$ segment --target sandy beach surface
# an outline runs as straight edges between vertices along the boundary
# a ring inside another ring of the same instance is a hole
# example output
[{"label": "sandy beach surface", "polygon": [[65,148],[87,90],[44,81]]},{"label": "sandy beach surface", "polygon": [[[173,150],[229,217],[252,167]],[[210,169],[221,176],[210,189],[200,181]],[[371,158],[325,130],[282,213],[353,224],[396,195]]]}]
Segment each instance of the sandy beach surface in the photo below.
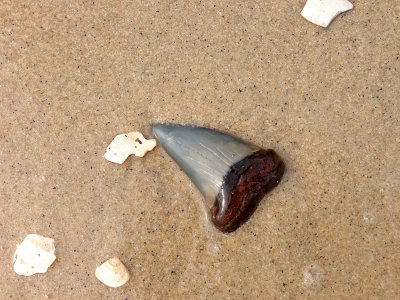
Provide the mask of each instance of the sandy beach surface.
[{"label": "sandy beach surface", "polygon": [[[0,11],[0,299],[395,299],[400,293],[400,25],[400,5],[398,1],[353,0],[354,9],[338,16],[328,28],[317,27],[299,15],[306,1],[267,1],[2,1]],[[151,139],[151,124],[164,122],[202,126],[228,133],[266,149],[274,149],[286,162],[286,171],[281,183],[263,199],[253,217],[233,234],[221,234],[205,217],[201,193],[159,145],[143,158],[131,157],[121,166],[103,158],[107,146],[117,134],[138,130]],[[18,276],[13,270],[12,258],[17,245],[31,232],[55,239],[57,259],[45,274]],[[118,256],[131,273],[131,280],[120,288],[108,288],[94,277],[95,268],[112,256]]]}]

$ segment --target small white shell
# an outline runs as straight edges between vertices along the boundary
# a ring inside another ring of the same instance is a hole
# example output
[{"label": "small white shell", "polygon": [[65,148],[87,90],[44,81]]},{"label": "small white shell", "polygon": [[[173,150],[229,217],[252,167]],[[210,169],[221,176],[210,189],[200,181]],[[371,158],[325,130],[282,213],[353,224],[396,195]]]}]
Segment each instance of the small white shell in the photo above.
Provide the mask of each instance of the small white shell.
[{"label": "small white shell", "polygon": [[156,145],[156,140],[152,139],[146,140],[140,132],[132,132],[130,133],[117,135],[108,147],[104,157],[108,160],[115,163],[121,164],[132,154],[142,158],[147,152],[153,149]]},{"label": "small white shell", "polygon": [[104,284],[110,287],[120,287],[128,281],[130,277],[129,271],[127,269],[120,260],[116,257],[110,259],[105,262],[100,266],[96,268],[95,276],[99,280]]},{"label": "small white shell", "polygon": [[44,237],[40,235],[34,234],[29,234],[20,245],[17,246],[17,249],[14,255],[14,271],[19,275],[30,276],[37,273],[45,273],[50,265],[54,262],[56,258],[55,253],[54,239]]},{"label": "small white shell", "polygon": [[349,10],[353,8],[353,4],[346,0],[308,0],[306,4],[301,13],[302,16],[309,21],[315,24],[323,27],[327,27],[335,17],[341,13]]}]

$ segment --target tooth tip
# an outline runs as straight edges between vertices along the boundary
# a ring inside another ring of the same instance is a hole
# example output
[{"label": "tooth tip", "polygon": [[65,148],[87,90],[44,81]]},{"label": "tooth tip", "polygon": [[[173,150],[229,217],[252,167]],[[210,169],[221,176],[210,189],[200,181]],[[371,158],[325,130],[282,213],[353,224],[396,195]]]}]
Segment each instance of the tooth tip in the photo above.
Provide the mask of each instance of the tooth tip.
[{"label": "tooth tip", "polygon": [[162,124],[153,124],[151,128],[152,130],[152,132],[157,139],[159,139],[161,135],[165,134],[165,126]]},{"label": "tooth tip", "polygon": [[156,123],[151,125],[151,129],[154,134],[160,130],[163,126],[163,124]]},{"label": "tooth tip", "polygon": [[154,135],[158,138],[161,136],[166,134],[171,131],[172,127],[173,128],[179,127],[176,125],[169,124],[165,124],[155,123],[157,124],[152,124],[152,131]]}]

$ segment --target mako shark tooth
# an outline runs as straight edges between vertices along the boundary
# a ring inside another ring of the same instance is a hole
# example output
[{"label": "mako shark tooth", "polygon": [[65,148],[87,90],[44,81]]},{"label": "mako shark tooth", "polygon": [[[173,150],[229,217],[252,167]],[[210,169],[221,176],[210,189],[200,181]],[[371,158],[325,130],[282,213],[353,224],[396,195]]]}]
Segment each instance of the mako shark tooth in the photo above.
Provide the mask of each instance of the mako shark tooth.
[{"label": "mako shark tooth", "polygon": [[152,128],[153,133],[160,144],[187,174],[203,195],[210,212],[212,221],[217,228],[223,232],[233,232],[250,218],[264,195],[275,187],[280,181],[284,172],[284,164],[280,157],[272,150],[265,150],[220,132],[200,127],[165,124],[154,124]]}]

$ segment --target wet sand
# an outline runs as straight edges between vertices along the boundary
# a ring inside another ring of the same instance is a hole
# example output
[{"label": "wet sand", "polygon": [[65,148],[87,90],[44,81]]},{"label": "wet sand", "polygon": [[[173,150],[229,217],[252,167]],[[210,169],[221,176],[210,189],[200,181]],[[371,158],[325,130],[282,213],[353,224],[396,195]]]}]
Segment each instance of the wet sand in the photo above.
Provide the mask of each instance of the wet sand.
[{"label": "wet sand", "polygon": [[[309,23],[299,15],[306,1],[194,2],[180,1],[111,3],[107,2],[48,3],[5,1],[0,8],[0,229],[0,299],[310,299],[393,299],[400,294],[400,206],[399,199],[400,177],[400,49],[400,6],[392,1],[353,0],[354,9],[341,15],[326,29]],[[274,149],[285,161],[287,170],[281,183],[264,199],[251,219],[233,234],[221,234],[206,221],[201,194],[159,145],[143,158],[131,157],[122,165],[113,164],[103,158],[107,146],[118,133],[139,131],[151,139],[150,125],[157,122],[168,122],[203,126],[225,132],[262,147]],[[16,247],[28,233],[37,233],[55,239],[57,260],[45,274],[23,277],[13,272],[12,258]],[[94,277],[95,268],[111,256],[118,256],[131,271],[131,280],[121,288],[108,288]]]}]

